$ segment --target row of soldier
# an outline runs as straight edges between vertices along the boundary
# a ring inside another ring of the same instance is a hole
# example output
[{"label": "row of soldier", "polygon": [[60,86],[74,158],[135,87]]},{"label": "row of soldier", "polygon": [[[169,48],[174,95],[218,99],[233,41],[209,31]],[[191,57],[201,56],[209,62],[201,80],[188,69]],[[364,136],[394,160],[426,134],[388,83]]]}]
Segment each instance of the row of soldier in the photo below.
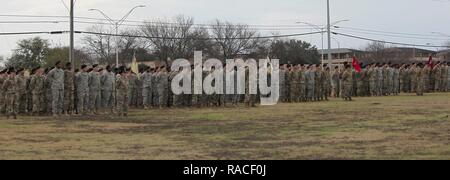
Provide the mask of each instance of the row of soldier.
[{"label": "row of soldier", "polygon": [[[126,116],[129,106],[136,108],[142,107],[146,109],[153,108],[178,107],[208,107],[219,106],[224,107],[230,105],[235,107],[244,102],[248,107],[254,107],[258,100],[256,95],[245,94],[219,95],[174,95],[169,89],[171,81],[178,72],[176,71],[170,71],[164,66],[153,68],[149,67],[141,70],[139,74],[133,73],[130,68],[121,67],[113,69],[109,66],[102,68],[97,65],[90,67],[82,64],[81,69],[72,70],[72,64],[67,62],[63,68],[62,62],[57,62],[54,68],[49,68],[45,69],[38,67],[32,69],[30,75],[26,77],[24,69],[17,69],[11,68],[0,71],[0,89],[2,96],[0,96],[0,112],[6,114],[8,118],[11,116],[15,118],[18,114],[25,115],[51,115],[56,116],[63,115],[79,115],[109,113]],[[203,77],[214,71],[214,69],[204,72]]]},{"label": "row of soldier", "polygon": [[[36,115],[51,114],[55,115],[68,114],[96,114],[110,112],[125,115],[129,106],[134,107],[152,108],[175,107],[203,107],[237,105],[243,102],[248,106],[254,106],[259,99],[257,95],[251,95],[247,92],[243,95],[236,94],[230,95],[174,95],[169,89],[171,81],[178,72],[174,71],[170,72],[165,66],[141,69],[140,74],[135,74],[128,68],[123,67],[112,69],[110,65],[102,69],[97,65],[90,66],[82,65],[80,70],[72,70],[70,62],[63,68],[62,62],[57,62],[54,68],[44,69],[40,67],[33,69],[30,76],[25,76],[24,69],[9,69],[0,72],[0,111],[14,117],[18,114],[32,114]],[[371,64],[364,66],[361,72],[355,72],[350,65],[345,64],[343,69],[337,66],[331,70],[329,66],[313,65],[280,65],[280,102],[306,102],[328,100],[329,97],[341,97],[346,100],[351,100],[351,96],[373,96],[396,95],[400,92],[410,93],[415,92],[421,96],[423,92],[448,91],[450,85],[449,64],[439,63],[434,66],[426,66],[422,64],[401,65],[381,64]],[[215,69],[204,71],[204,78]]]},{"label": "row of soldier", "polygon": [[408,93],[416,93],[421,96],[425,92],[447,92],[450,88],[450,76],[449,67],[450,63],[441,63],[439,62],[435,65],[427,65],[419,63],[405,64],[376,63],[365,66],[361,64],[362,70],[359,72],[352,70],[352,66],[348,64],[344,64],[343,68],[336,66],[332,69],[326,65],[289,65],[285,64],[280,67],[280,99],[284,102],[306,102],[328,100],[329,97],[341,97],[346,100],[352,100],[351,96],[382,96],[397,95],[401,92]]}]

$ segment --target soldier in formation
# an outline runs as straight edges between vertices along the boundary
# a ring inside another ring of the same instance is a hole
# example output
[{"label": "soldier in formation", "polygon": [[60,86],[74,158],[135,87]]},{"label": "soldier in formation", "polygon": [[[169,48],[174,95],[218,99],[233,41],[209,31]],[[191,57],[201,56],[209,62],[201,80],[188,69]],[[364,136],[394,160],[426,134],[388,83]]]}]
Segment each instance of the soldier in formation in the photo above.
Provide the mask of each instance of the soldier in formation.
[{"label": "soldier in formation", "polygon": [[[170,88],[172,79],[181,71],[169,71],[165,65],[141,69],[139,73],[135,73],[125,67],[113,68],[109,66],[102,68],[98,65],[82,65],[80,69],[73,70],[71,63],[56,62],[54,68],[45,68],[37,67],[30,70],[30,75],[26,76],[25,70],[20,68],[10,68],[0,71],[0,112],[9,117],[15,118],[18,114],[23,115],[91,115],[99,114],[101,112],[126,116],[129,106],[136,108],[142,107],[146,109],[176,107],[206,107],[210,108],[231,106],[238,107],[240,103],[250,107],[255,107],[261,97],[259,92],[257,95],[250,93],[249,69],[246,67],[245,92],[237,92],[238,75],[236,67],[225,67],[223,71],[224,75],[224,91],[226,91],[226,74],[235,73],[232,81],[235,87],[234,93],[225,95],[215,94],[210,95],[202,94],[173,94]],[[401,92],[406,93],[415,93],[420,96],[428,92],[447,92],[450,87],[450,80],[449,63],[438,62],[435,66],[420,63],[408,64],[377,63],[365,65],[360,73],[355,72],[349,64],[345,64],[343,69],[339,66],[331,67],[319,65],[293,65],[285,64],[280,66],[280,102],[298,103],[328,100],[329,96],[340,97],[349,101],[356,96],[382,96],[397,95]],[[203,72],[203,78],[212,73],[214,69]],[[192,79],[194,79],[194,66],[192,66]],[[194,80],[190,87],[194,90]]]}]

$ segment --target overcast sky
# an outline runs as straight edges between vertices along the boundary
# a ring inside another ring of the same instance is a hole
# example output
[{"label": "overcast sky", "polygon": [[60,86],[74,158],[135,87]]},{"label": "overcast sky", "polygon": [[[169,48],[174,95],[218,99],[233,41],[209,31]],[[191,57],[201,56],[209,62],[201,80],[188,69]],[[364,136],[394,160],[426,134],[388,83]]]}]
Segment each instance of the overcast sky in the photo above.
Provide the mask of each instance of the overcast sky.
[{"label": "overcast sky", "polygon": [[[164,18],[170,18],[181,14],[193,17],[197,23],[208,23],[215,19],[219,19],[237,23],[244,23],[254,25],[295,25],[295,21],[303,21],[321,25],[326,24],[326,0],[76,0],[76,16],[102,18],[100,14],[87,11],[88,9],[95,8],[101,9],[112,18],[120,18],[132,7],[142,4],[148,7],[136,10],[129,18],[129,20],[152,20]],[[360,36],[382,40],[418,44],[426,44],[441,45],[450,38],[431,34],[431,32],[442,32],[450,35],[450,2],[445,0],[331,0],[331,11],[332,21],[347,19],[352,20],[341,24],[340,32]],[[69,15],[61,0],[1,0],[0,15],[16,14],[21,15]],[[0,32],[69,30],[69,23],[49,24],[5,24],[4,21],[52,20],[65,20],[63,19],[39,18],[22,18],[0,17]],[[16,46],[16,42],[20,39],[34,37],[30,35],[22,36],[0,36],[0,56],[10,56],[12,51]],[[333,36],[336,40],[331,41],[333,48],[337,48],[338,44],[342,47],[359,49],[368,43],[367,41],[352,39],[340,36]],[[68,46],[69,34],[63,35],[42,35],[41,37],[49,39],[53,46]],[[295,30],[266,30],[261,32],[265,34],[276,32],[280,34],[287,34],[307,32],[313,31],[307,28],[303,29],[299,28]],[[310,35],[296,38],[310,42],[321,48],[321,35]],[[85,30],[91,25],[87,24],[76,24],[76,30]],[[79,38],[83,35],[77,35],[76,46],[81,46]],[[373,31],[383,31],[406,34],[398,34],[375,32]],[[70,0],[63,0],[67,5]],[[408,34],[418,34],[413,36]],[[427,48],[435,50],[437,48]]]}]

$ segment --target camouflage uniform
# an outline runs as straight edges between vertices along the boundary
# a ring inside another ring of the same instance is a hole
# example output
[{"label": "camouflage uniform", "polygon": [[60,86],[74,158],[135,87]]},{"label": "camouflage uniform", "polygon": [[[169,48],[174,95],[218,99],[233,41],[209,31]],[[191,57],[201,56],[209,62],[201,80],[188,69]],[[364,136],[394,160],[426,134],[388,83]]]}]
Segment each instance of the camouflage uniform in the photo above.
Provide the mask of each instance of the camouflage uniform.
[{"label": "camouflage uniform", "polygon": [[436,79],[436,71],[440,68],[436,68],[439,66],[432,67],[428,66],[429,67],[425,68],[426,70],[425,72],[427,75],[426,79],[425,77],[426,82],[425,80],[426,87],[424,91],[427,92],[433,92],[435,91]]},{"label": "camouflage uniform", "polygon": [[36,75],[31,75],[31,76],[27,78],[26,87],[26,102],[27,102],[26,106],[26,110],[28,113],[32,113],[33,108],[32,95],[32,88],[30,86],[31,82],[31,78]]},{"label": "camouflage uniform", "polygon": [[290,91],[290,95],[289,102],[293,103],[295,102],[299,102],[299,97],[300,97],[299,93],[300,87],[300,79],[299,74],[297,70],[293,70],[289,72]]},{"label": "camouflage uniform", "polygon": [[219,101],[219,106],[224,107],[226,107],[227,102],[226,87],[227,86],[226,81],[226,72],[225,67],[222,71],[223,77],[223,93],[218,95]]},{"label": "camouflage uniform", "polygon": [[315,93],[314,92],[315,96],[315,100],[318,101],[322,99],[323,97],[323,93],[322,89],[323,91],[322,83],[323,85],[322,81],[323,83],[322,75],[322,71],[321,69],[317,69],[315,73],[315,85],[314,83],[315,87],[314,89]]},{"label": "camouflage uniform", "polygon": [[313,99],[315,96],[315,89],[314,91],[315,85],[315,72],[312,70],[310,69],[306,71],[305,76],[306,81],[307,97],[307,101],[313,101]]},{"label": "camouflage uniform", "polygon": [[334,69],[332,72],[332,93],[335,98],[339,97],[340,95],[340,84],[339,71],[338,69]]},{"label": "camouflage uniform", "polygon": [[422,68],[418,67],[415,69],[416,79],[416,86],[415,91],[416,89],[416,94],[420,96],[423,96],[424,92],[424,88],[426,87],[425,80],[428,75],[427,73],[428,73],[426,69],[428,68]]},{"label": "camouflage uniform", "polygon": [[383,95],[388,96],[386,95],[390,95],[390,87],[391,89],[390,84],[391,83],[390,76],[390,69],[389,67],[385,67],[384,69],[383,67]]},{"label": "camouflage uniform", "polygon": [[359,76],[359,75],[356,71],[352,71],[352,90],[351,92],[352,96],[357,96],[357,95],[358,85],[357,87],[358,80],[357,80]]},{"label": "camouflage uniform", "polygon": [[44,81],[45,97],[45,111],[47,114],[51,114],[52,110],[52,102],[53,98],[52,97],[51,80],[48,76],[48,73],[45,77]]},{"label": "camouflage uniform", "polygon": [[64,112],[67,113],[71,114],[74,113],[74,102],[75,84],[74,86],[75,80],[75,75],[73,71],[68,69],[64,71]]},{"label": "camouflage uniform", "polygon": [[356,92],[355,96],[359,96],[360,97],[365,96],[364,91],[364,85],[365,71],[367,70],[363,69],[362,70],[362,71],[358,73],[359,72],[356,72],[357,88],[357,94]]},{"label": "camouflage uniform", "polygon": [[342,97],[346,100],[351,100],[352,92],[353,80],[352,71],[349,69],[347,69],[343,72],[342,77],[343,88],[342,91]]},{"label": "camouflage uniform", "polygon": [[152,92],[152,81],[153,77],[152,73],[148,72],[144,72],[141,77],[142,82],[143,86],[142,85],[143,104],[145,108],[148,108],[152,106],[152,97],[153,99]]},{"label": "camouflage uniform", "polygon": [[250,84],[250,74],[249,69],[246,69],[245,72],[245,103],[247,107],[255,107],[256,105],[256,95],[251,93]]},{"label": "camouflage uniform", "polygon": [[26,82],[27,84],[27,78],[22,75],[17,75],[16,78],[17,88],[17,92],[18,100],[17,107],[18,113],[22,114],[26,113],[27,105],[27,88]]},{"label": "camouflage uniform", "polygon": [[400,73],[398,68],[393,68],[393,93],[394,95],[398,95],[398,94],[400,90],[400,80],[399,77],[400,79],[399,75],[400,77],[399,73]]},{"label": "camouflage uniform", "polygon": [[299,86],[299,91],[300,101],[305,102],[306,102],[306,91],[307,93],[306,84],[306,78],[304,69],[300,69],[298,73],[300,85]]},{"label": "camouflage uniform", "polygon": [[77,107],[78,108],[77,110],[79,114],[86,114],[89,110],[88,111],[89,99],[89,74],[86,72],[81,72],[76,76],[76,80],[75,80],[77,88],[77,98],[78,102]]},{"label": "camouflage uniform", "polygon": [[117,97],[117,112],[118,112],[120,116],[126,116],[128,112],[128,106],[129,99],[128,101],[129,89],[129,79],[126,77],[121,75],[117,75],[116,79],[116,83]]},{"label": "camouflage uniform", "polygon": [[418,67],[414,66],[413,66],[409,69],[410,83],[410,91],[408,91],[412,93],[416,92],[418,76],[418,70],[417,72]]},{"label": "camouflage uniform", "polygon": [[44,97],[45,87],[45,80],[44,76],[40,75],[35,75],[31,78],[30,85],[32,96],[32,113],[34,114],[38,114],[42,112],[42,105],[44,105],[45,95]]},{"label": "camouflage uniform", "polygon": [[18,94],[17,92],[18,86],[17,82],[16,77],[13,77],[9,76],[4,82],[2,88],[3,92],[7,93],[6,94],[5,98],[6,102],[6,115],[9,119],[10,116],[13,116],[15,118],[16,118],[18,111]]},{"label": "camouflage uniform", "polygon": [[168,88],[169,78],[167,73],[162,71],[160,72],[159,72],[157,76],[158,80],[157,88],[158,96],[158,104],[160,108],[165,107],[167,107],[168,103]]},{"label": "camouflage uniform", "polygon": [[407,74],[407,70],[405,66],[402,66],[399,70],[399,91],[402,92],[406,92],[406,85],[407,79],[406,81]]},{"label": "camouflage uniform", "polygon": [[323,96],[325,100],[328,100],[328,98],[331,94],[331,81],[330,77],[331,75],[329,71],[325,70],[323,70],[322,73],[322,80]]},{"label": "camouflage uniform", "polygon": [[377,67],[377,82],[376,86],[377,92],[377,96],[381,96],[383,95],[383,91],[384,87],[383,88],[384,82],[383,83],[384,76],[384,72],[382,71],[384,71],[382,67]]},{"label": "camouflage uniform", "polygon": [[61,114],[63,111],[64,88],[64,73],[63,69],[55,68],[49,72],[48,77],[49,78],[51,83],[52,97],[52,111],[54,115],[59,114]]},{"label": "camouflage uniform", "polygon": [[97,113],[100,107],[101,102],[100,95],[100,90],[101,86],[100,81],[100,76],[98,73],[98,72],[93,71],[89,73],[89,85],[88,83],[89,91],[89,107],[91,112],[93,113]]},{"label": "camouflage uniform", "polygon": [[192,107],[200,107],[200,95],[195,94],[194,90],[195,86],[194,77],[194,71],[192,68],[191,75],[191,88],[192,96],[191,103]]},{"label": "camouflage uniform", "polygon": [[284,90],[284,102],[292,102],[290,101],[291,99],[291,82],[292,78],[291,77],[292,75],[291,70],[287,69],[285,72],[285,74],[284,81],[285,79],[284,85],[285,83]]},{"label": "camouflage uniform", "polygon": [[441,90],[441,85],[442,81],[441,79],[442,69],[440,65],[437,65],[434,69],[433,73],[434,77],[433,79],[434,81],[434,87],[433,85],[432,89],[438,92]]},{"label": "camouflage uniform", "polygon": [[446,69],[447,75],[447,91],[450,91],[450,66],[447,65]]},{"label": "camouflage uniform", "polygon": [[404,92],[406,93],[410,93],[411,91],[411,67],[408,67],[405,71],[404,87]]},{"label": "camouflage uniform", "polygon": [[115,101],[115,74],[112,72],[105,71],[101,76],[100,80],[101,88],[101,93],[102,107],[110,109],[112,113],[114,111]]},{"label": "camouflage uniform", "polygon": [[285,88],[286,79],[285,81],[286,75],[286,70],[282,69],[280,71],[279,81],[280,93],[280,101],[285,102],[285,89],[286,87]]},{"label": "camouflage uniform", "polygon": [[[169,87],[170,87],[173,79],[178,73],[178,71],[173,71],[169,73],[168,91],[169,102],[169,106],[177,107],[181,107],[182,103],[182,100],[183,94],[177,95],[173,94]],[[181,82],[181,86],[182,84],[184,82]]]},{"label": "camouflage uniform", "polygon": [[425,66],[427,67],[422,68],[423,72],[424,89],[422,90],[425,92],[430,92],[434,90],[434,83],[433,78],[434,80],[433,72],[431,71],[433,71],[430,66]]},{"label": "camouflage uniform", "polygon": [[136,98],[137,107],[143,107],[143,91],[142,93],[143,87],[143,83],[141,78],[140,75],[139,75],[136,81],[136,86],[137,84],[136,90],[136,94],[137,100]]},{"label": "camouflage uniform", "polygon": [[447,70],[446,66],[442,64],[441,66],[441,70],[440,79],[439,78],[440,83],[438,84],[440,84],[439,89],[441,92],[446,92],[447,82],[446,84],[447,78]]},{"label": "camouflage uniform", "polygon": [[377,96],[376,86],[377,76],[377,72],[375,68],[374,67],[370,67],[368,70],[369,87],[370,95],[373,96]]},{"label": "camouflage uniform", "polygon": [[128,89],[129,87],[128,94],[128,100],[129,106],[137,107],[137,96],[138,80],[137,75],[135,73],[131,73],[128,78],[129,78],[129,84]]},{"label": "camouflage uniform", "polygon": [[5,113],[5,104],[6,106],[5,99],[6,101],[5,96],[6,93],[2,87],[5,81],[6,81],[6,76],[5,78],[4,74],[0,74],[0,113]]}]

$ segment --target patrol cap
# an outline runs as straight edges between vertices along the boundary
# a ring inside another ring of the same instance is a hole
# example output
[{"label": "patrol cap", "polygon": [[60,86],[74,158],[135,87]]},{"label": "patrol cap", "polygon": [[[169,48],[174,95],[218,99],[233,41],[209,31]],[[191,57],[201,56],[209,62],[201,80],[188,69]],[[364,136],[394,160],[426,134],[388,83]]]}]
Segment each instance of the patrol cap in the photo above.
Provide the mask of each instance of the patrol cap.
[{"label": "patrol cap", "polygon": [[37,70],[41,68],[42,67],[38,66],[36,67],[31,70],[31,74],[35,74]]},{"label": "patrol cap", "polygon": [[12,67],[10,68],[9,68],[7,72],[8,74],[15,73],[15,69]]},{"label": "patrol cap", "polygon": [[17,68],[16,74],[18,74],[22,72],[23,71],[25,70],[23,68],[19,68],[18,70]]}]

